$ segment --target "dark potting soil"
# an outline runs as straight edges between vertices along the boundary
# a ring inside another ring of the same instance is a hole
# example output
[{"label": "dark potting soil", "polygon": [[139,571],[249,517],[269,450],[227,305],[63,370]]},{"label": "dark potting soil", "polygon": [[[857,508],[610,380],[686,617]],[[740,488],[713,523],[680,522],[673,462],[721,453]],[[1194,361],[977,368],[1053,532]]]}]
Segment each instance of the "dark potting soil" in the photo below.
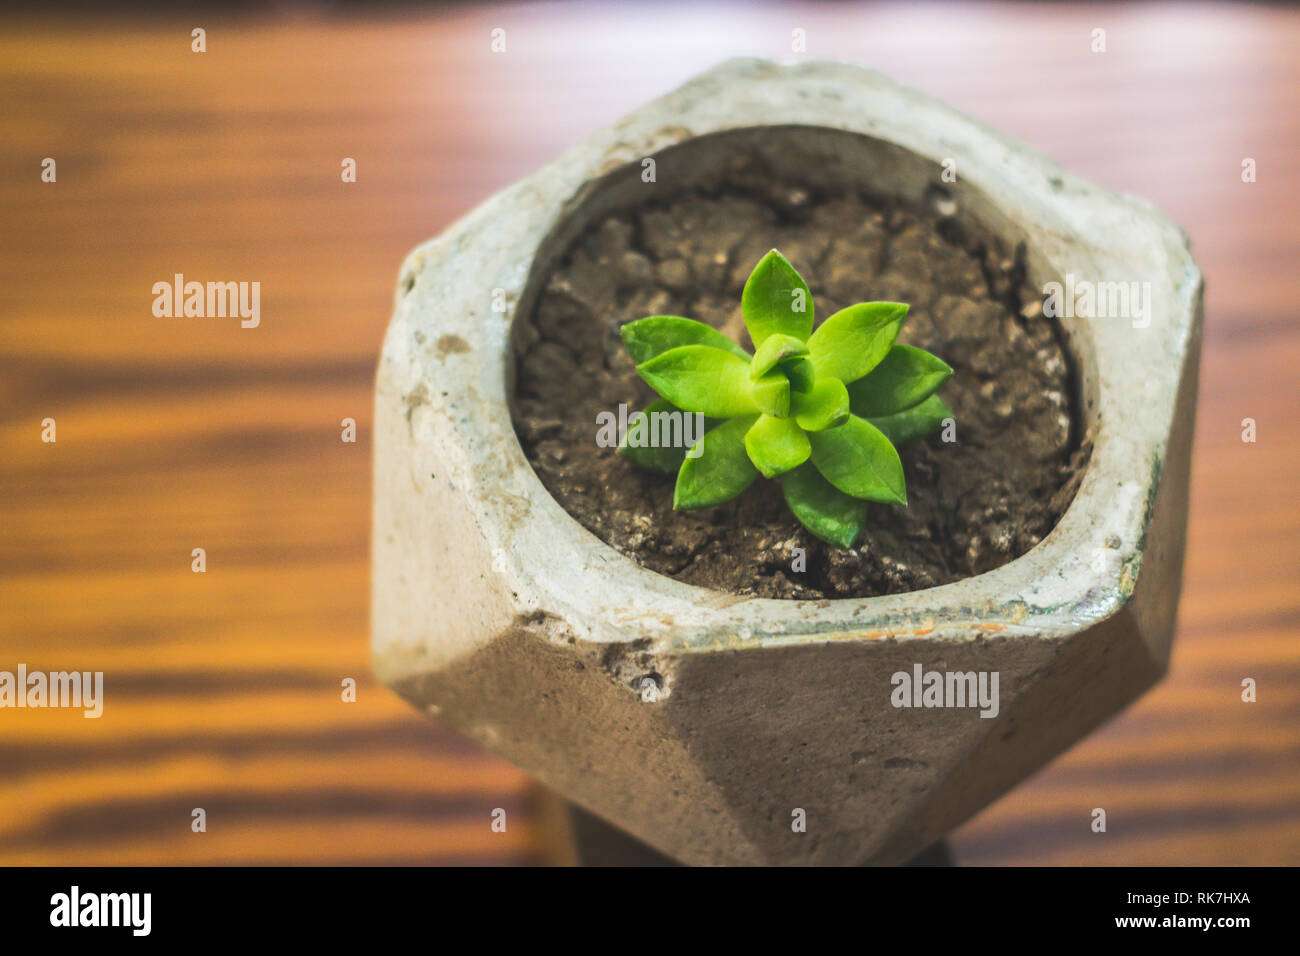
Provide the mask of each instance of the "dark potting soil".
[{"label": "dark potting soil", "polygon": [[[1074,496],[1089,456],[1062,331],[1046,317],[1016,255],[934,210],[874,201],[855,194],[824,195],[751,169],[738,171],[714,192],[696,192],[599,222],[576,241],[547,282],[532,315],[519,316],[514,421],[524,452],[546,488],[571,515],[603,540],[653,570],[693,584],[745,595],[812,599],[868,596],[927,588],[995,569],[1031,549],[1049,533]],[[813,291],[817,322],[857,301],[890,300],[911,304],[899,340],[933,351],[956,370],[939,394],[955,412],[955,441],[945,442],[939,433],[901,448],[909,506],[869,505],[868,525],[854,550],[837,549],[808,534],[788,510],[776,481],[760,478],[738,499],[707,511],[673,511],[674,476],[644,472],[596,441],[598,412],[641,409],[657,396],[640,380],[620,341],[619,326],[651,314],[680,314],[718,327],[752,350],[739,307],[743,284],[760,257],[774,246],[793,262]]]}]

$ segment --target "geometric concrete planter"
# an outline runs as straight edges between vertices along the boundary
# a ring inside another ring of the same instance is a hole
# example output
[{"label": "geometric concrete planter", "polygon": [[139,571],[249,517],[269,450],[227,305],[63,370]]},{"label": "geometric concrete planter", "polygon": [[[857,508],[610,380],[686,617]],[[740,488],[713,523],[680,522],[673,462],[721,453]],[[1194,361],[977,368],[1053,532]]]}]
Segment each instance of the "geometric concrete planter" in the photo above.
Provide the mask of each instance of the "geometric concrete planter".
[{"label": "geometric concrete planter", "polygon": [[[730,61],[620,121],[504,191],[411,254],[403,267],[377,380],[373,598],[373,667],[394,691],[645,842],[685,863],[900,863],[917,853],[1136,698],[1162,675],[1169,656],[1181,573],[1201,322],[1201,279],[1182,232],[1148,205],[1081,181],[1047,159],[926,96],[848,64]],[[911,201],[933,201],[944,159],[955,160],[959,181],[942,186],[967,216],[1026,251],[1030,281],[1149,282],[1151,308],[1140,319],[1063,317],[1095,446],[1079,492],[1054,531],[1030,552],[995,571],[933,589],[874,598],[819,601],[749,599],[694,587],[644,569],[588,532],[553,500],[524,459],[508,410],[512,319],[531,310],[540,282],[573,236],[610,209],[645,200],[640,160],[655,156],[660,184],[705,181],[760,127],[773,164],[825,182],[861,182]],[[924,670],[998,673],[1000,701],[994,718],[964,708],[895,708],[891,674]],[[505,290],[506,311],[493,311],[494,290]]]}]

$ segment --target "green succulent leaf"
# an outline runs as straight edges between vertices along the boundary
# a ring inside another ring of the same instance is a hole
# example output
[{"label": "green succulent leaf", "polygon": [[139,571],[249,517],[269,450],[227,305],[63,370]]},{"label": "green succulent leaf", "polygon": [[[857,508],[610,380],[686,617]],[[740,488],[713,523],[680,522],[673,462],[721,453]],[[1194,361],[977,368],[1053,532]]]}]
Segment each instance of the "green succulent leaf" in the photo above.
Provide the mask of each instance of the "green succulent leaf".
[{"label": "green succulent leaf", "polygon": [[638,466],[646,469],[670,474],[676,472],[682,463],[686,450],[684,443],[673,446],[651,446],[651,439],[655,437],[653,415],[661,413],[674,413],[684,416],[691,414],[682,411],[665,399],[660,398],[651,403],[640,413],[634,414],[616,452]]},{"label": "green succulent leaf", "polygon": [[742,315],[757,350],[771,335],[780,334],[791,336],[801,341],[807,340],[814,321],[814,306],[812,294],[807,284],[785,257],[773,248],[762,258],[749,276],[742,293]]},{"label": "green succulent leaf", "polygon": [[777,370],[786,376],[795,392],[807,392],[813,387],[815,380],[815,372],[811,360],[804,356],[800,356],[784,360],[778,364]]},{"label": "green succulent leaf", "polygon": [[778,418],[763,414],[747,432],[744,439],[746,450],[751,461],[764,477],[771,478],[795,468],[807,461],[811,453],[810,441],[803,430],[791,418]]},{"label": "green succulent leaf", "polygon": [[674,493],[674,510],[685,510],[711,507],[726,502],[743,492],[760,474],[751,462],[745,447],[744,436],[757,420],[755,414],[730,419],[707,432],[685,457],[679,470]]},{"label": "green succulent leaf", "polygon": [[808,355],[808,347],[803,341],[788,335],[778,333],[770,336],[757,349],[750,367],[751,378],[758,379],[786,360]]},{"label": "green succulent leaf", "polygon": [[851,548],[865,523],[867,506],[865,502],[841,492],[827,481],[810,462],[781,475],[780,482],[786,502],[800,523],[811,533],[820,539],[841,548]]},{"label": "green succulent leaf", "polygon": [[839,490],[856,498],[880,502],[906,505],[907,501],[904,475],[897,451],[880,429],[861,418],[851,415],[846,423],[835,428],[809,433],[812,449],[811,460],[826,479]]},{"label": "green succulent leaf", "polygon": [[908,345],[895,344],[884,358],[870,373],[854,382],[849,388],[854,414],[870,419],[895,414],[918,404],[931,395],[951,377],[953,370],[945,362],[928,352]]},{"label": "green succulent leaf", "polygon": [[932,395],[919,404],[892,415],[872,418],[871,422],[897,447],[926,436],[941,426],[944,420],[953,417],[953,411],[936,395]]},{"label": "green succulent leaf", "polygon": [[759,411],[751,394],[751,384],[748,374],[749,362],[732,352],[704,345],[689,345],[672,348],[637,366],[638,373],[660,395],[682,410],[701,413],[714,418],[727,418],[754,413]]},{"label": "green succulent leaf", "polygon": [[850,415],[850,397],[846,386],[837,379],[823,378],[815,381],[812,390],[806,393],[794,393],[792,400],[792,412],[799,426],[806,431],[816,432],[844,424]]},{"label": "green succulent leaf", "polygon": [[[641,377],[661,396],[631,421],[617,452],[641,467],[676,475],[674,509],[710,508],[738,496],[760,475],[779,479],[788,506],[808,532],[837,547],[851,548],[862,533],[870,501],[907,505],[906,480],[896,446],[928,435],[953,414],[936,392],[954,373],[946,363],[922,349],[895,343],[909,306],[891,302],[858,303],[835,313],[814,330],[814,302],[808,285],[785,257],[773,248],[756,265],[742,290],[742,315],[756,350],[753,356],[716,329],[687,317],[655,315],[625,325],[620,333]],[[665,422],[661,415],[705,415],[706,433],[688,450],[682,450],[677,417]]]},{"label": "green succulent leaf", "polygon": [[869,302],[850,306],[827,318],[808,340],[810,355],[818,378],[829,377],[850,383],[864,376],[880,363],[892,346],[908,310],[906,304],[886,302]]},{"label": "green succulent leaf", "polygon": [[789,380],[779,372],[773,371],[753,382],[751,388],[753,399],[758,409],[768,415],[778,418],[785,418],[790,414],[791,402],[791,388]]},{"label": "green succulent leaf", "polygon": [[748,361],[749,355],[744,349],[721,332],[703,323],[688,318],[666,315],[646,317],[624,325],[620,331],[625,347],[635,364],[640,365],[671,349],[689,345],[703,345],[728,351]]}]

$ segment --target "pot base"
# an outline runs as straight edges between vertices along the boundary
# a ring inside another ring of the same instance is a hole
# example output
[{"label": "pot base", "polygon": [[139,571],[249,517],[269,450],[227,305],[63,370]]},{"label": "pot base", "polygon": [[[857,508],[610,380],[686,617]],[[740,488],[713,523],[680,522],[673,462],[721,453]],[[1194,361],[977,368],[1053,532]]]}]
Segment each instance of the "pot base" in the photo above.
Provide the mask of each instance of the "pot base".
[{"label": "pot base", "polygon": [[[542,798],[553,803],[544,817],[563,831],[552,843],[558,845],[549,862],[555,865],[594,867],[669,867],[685,865],[575,804],[547,791]],[[909,867],[954,866],[948,844],[941,840],[902,865]]]}]

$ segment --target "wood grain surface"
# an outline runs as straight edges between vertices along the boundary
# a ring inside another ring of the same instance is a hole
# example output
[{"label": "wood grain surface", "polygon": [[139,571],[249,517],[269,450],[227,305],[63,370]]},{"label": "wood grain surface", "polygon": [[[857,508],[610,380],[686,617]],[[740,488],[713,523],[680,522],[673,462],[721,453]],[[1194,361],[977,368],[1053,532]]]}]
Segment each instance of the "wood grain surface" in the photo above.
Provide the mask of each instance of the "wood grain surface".
[{"label": "wood grain surface", "polygon": [[[958,863],[1300,863],[1300,501],[1296,493],[1297,262],[1300,250],[1295,161],[1300,139],[1300,14],[1245,6],[763,6],[563,4],[314,13],[219,14],[109,21],[79,11],[0,23],[0,668],[104,670],[107,700],[101,720],[62,710],[0,710],[0,863],[508,863],[541,861],[548,831],[526,775],[416,714],[369,677],[367,641],[371,399],[374,367],[402,254],[502,187],[633,107],[730,55],[834,57],[867,64],[939,96],[1110,188],[1148,198],[1187,228],[1207,278],[1207,319],[1184,597],[1171,674],[1155,691],[952,835]],[[155,318],[151,286],[178,273],[193,279],[261,282],[261,326],[243,330],[235,319]],[[1091,808],[1109,812],[1108,833],[1090,832]],[[1240,701],[1244,677],[1258,681],[1258,703]],[[358,442],[340,441],[342,418],[357,420]],[[506,53],[489,51],[492,28],[506,29]],[[207,30],[207,53],[191,52],[192,28]],[[206,548],[207,572],[191,572],[191,549]],[[340,181],[344,157],[357,160],[357,183]],[[41,182],[42,158],[57,160],[57,182]],[[207,833],[190,831],[195,807],[207,810]],[[41,442],[42,419],[56,419],[57,442]],[[1259,181],[1242,183],[1241,162],[1255,159]],[[791,52],[792,30],[806,30],[807,53]],[[1258,441],[1241,441],[1242,419],[1256,420]],[[488,826],[496,807],[507,809],[506,833]],[[346,677],[358,680],[357,702],[340,699]],[[1106,53],[1090,51],[1093,29],[1106,30]]]}]

